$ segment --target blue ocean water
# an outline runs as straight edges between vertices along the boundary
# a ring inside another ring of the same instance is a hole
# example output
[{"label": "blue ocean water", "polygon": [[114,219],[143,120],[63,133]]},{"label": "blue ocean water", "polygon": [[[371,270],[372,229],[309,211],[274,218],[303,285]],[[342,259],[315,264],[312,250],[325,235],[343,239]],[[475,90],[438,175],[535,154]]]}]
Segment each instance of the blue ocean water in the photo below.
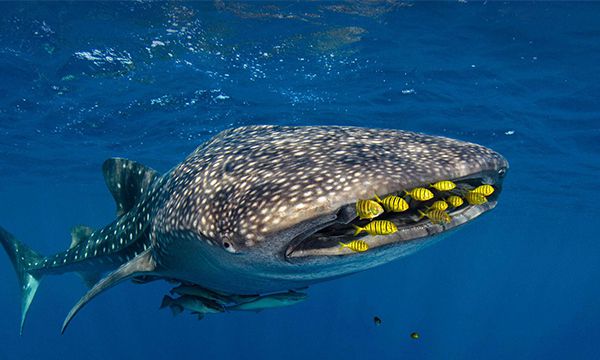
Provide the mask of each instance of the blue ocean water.
[{"label": "blue ocean water", "polygon": [[[68,247],[72,225],[103,226],[114,219],[114,205],[99,170],[106,157],[128,157],[165,172],[201,143],[225,128],[250,124],[347,125],[412,130],[480,143],[502,153],[512,164],[497,208],[444,241],[411,256],[366,272],[310,287],[309,301],[290,307],[256,313],[230,313],[198,320],[190,316],[174,317],[158,308],[168,284],[123,284],[101,295],[80,313],[64,336],[59,332],[64,316],[86,290],[76,274],[46,278],[41,286],[22,337],[18,335],[19,288],[7,256],[1,255],[0,359],[250,358],[273,359],[415,359],[594,359],[600,357],[600,239],[597,226],[600,177],[600,3],[395,2],[383,1],[286,3],[182,2],[140,2],[0,3],[0,224],[37,250],[47,255]],[[381,327],[373,325],[374,314],[382,319]],[[422,336],[416,341],[409,336],[414,330]]]}]

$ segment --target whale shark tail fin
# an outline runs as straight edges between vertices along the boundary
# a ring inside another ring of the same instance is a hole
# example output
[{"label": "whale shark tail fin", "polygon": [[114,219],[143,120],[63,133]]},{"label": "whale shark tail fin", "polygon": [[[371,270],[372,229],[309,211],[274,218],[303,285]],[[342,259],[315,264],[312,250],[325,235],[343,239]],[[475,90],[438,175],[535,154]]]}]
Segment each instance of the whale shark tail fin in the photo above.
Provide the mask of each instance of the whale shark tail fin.
[{"label": "whale shark tail fin", "polygon": [[36,253],[27,246],[15,238],[0,226],[0,243],[7,253],[17,274],[19,283],[21,290],[21,307],[20,334],[22,334],[25,320],[30,306],[35,296],[41,280],[41,274],[27,271],[33,266],[42,262],[44,257]]}]

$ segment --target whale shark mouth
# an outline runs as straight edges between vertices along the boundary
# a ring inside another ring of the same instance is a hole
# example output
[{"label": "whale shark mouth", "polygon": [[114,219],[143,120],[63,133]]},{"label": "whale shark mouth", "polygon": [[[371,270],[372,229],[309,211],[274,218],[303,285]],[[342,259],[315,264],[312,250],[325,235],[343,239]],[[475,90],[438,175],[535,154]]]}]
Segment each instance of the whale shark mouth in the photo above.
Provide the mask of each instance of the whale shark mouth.
[{"label": "whale shark mouth", "polygon": [[[422,241],[463,225],[494,208],[502,189],[502,178],[506,170],[498,172],[487,172],[452,180],[456,185],[455,189],[448,191],[438,191],[430,187],[430,183],[414,187],[424,187],[429,189],[434,193],[434,197],[427,201],[417,201],[408,197],[404,196],[404,189],[391,193],[380,195],[381,199],[388,195],[402,196],[409,202],[409,210],[402,212],[385,212],[373,220],[391,220],[399,230],[389,235],[372,235],[364,233],[354,236],[354,225],[362,227],[372,220],[361,220],[356,216],[355,203],[346,205],[337,210],[336,219],[304,232],[291,241],[286,249],[285,256],[288,260],[319,256],[359,256],[363,253],[340,247],[340,243],[348,243],[354,240],[362,240],[366,242],[369,248],[367,253],[379,248],[417,241]],[[450,217],[450,221],[446,223],[433,221],[420,215],[419,210],[424,212],[435,201],[444,199],[451,195],[457,195],[464,199],[464,203],[457,207],[449,206],[446,211]],[[477,205],[470,204],[463,196],[467,193],[481,184],[489,184],[494,186],[494,192],[487,197],[487,202]]]}]

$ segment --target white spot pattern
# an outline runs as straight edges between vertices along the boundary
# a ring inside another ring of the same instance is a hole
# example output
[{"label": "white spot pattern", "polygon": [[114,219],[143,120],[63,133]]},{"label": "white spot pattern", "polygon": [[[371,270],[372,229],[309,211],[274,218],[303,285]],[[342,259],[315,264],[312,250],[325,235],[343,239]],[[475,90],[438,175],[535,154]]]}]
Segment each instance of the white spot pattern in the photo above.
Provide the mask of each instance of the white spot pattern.
[{"label": "white spot pattern", "polygon": [[270,234],[316,216],[335,211],[359,198],[372,197],[374,193],[386,194],[432,181],[465,176],[475,170],[494,169],[506,162],[499,154],[482,146],[452,139],[404,131],[341,127],[303,127],[249,126],[224,131],[201,146],[183,162],[173,169],[165,186],[167,199],[155,220],[162,232],[179,231],[190,231],[221,243],[233,241],[234,246],[250,246],[264,239]]}]

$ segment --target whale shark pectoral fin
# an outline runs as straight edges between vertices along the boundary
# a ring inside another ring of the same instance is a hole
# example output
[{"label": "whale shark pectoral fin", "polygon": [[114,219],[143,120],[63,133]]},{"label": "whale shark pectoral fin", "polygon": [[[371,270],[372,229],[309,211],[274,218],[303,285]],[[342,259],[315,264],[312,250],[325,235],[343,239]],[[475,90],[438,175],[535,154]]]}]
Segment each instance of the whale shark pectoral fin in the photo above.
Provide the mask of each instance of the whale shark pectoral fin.
[{"label": "whale shark pectoral fin", "polygon": [[110,158],[104,162],[102,168],[105,182],[117,204],[117,215],[120,216],[132,209],[146,190],[159,175],[155,170],[131,160],[120,158]]},{"label": "whale shark pectoral fin", "polygon": [[145,275],[153,272],[156,268],[156,264],[152,256],[151,247],[145,251],[120,267],[101,280],[83,296],[71,310],[65,319],[62,328],[61,333],[64,333],[67,327],[73,318],[89,301],[102,292],[114,286],[123,281],[136,276]]}]

